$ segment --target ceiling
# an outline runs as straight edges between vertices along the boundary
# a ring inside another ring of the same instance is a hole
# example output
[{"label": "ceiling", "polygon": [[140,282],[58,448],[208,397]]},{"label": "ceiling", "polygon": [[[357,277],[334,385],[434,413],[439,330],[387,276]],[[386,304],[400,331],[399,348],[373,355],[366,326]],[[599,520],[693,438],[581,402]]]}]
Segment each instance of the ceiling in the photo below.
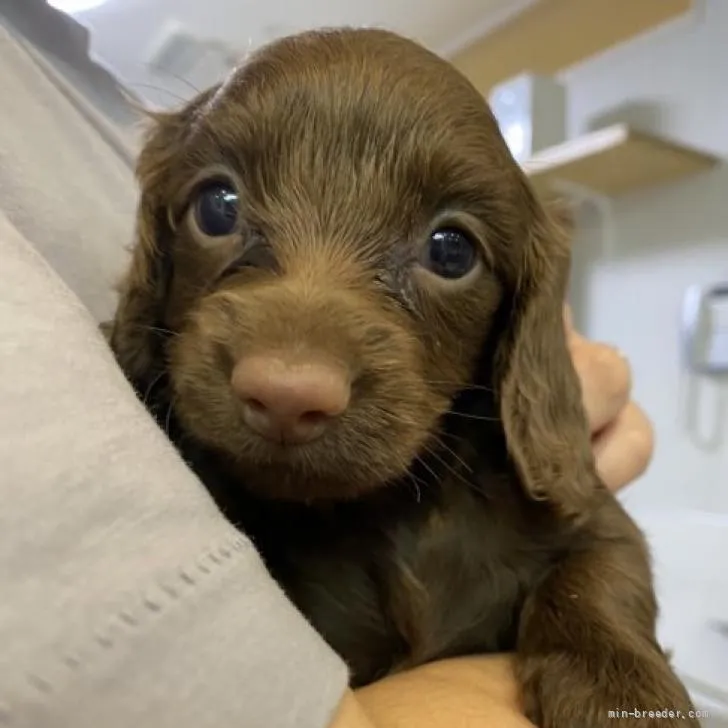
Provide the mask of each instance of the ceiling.
[{"label": "ceiling", "polygon": [[[216,41],[223,44],[239,56],[274,37],[313,27],[340,25],[364,25],[386,27],[414,38],[436,51],[446,55],[482,34],[497,22],[530,0],[372,0],[357,2],[353,0],[165,0],[106,0],[95,8],[74,14],[91,30],[93,51],[99,59],[120,76],[136,93],[153,103],[168,105],[176,97],[190,96],[190,83],[195,86],[213,84],[224,69],[208,62],[204,68],[199,63],[192,72],[190,64],[174,67],[168,63],[166,72],[155,71],[149,66],[174,31],[200,42]],[[50,0],[52,4],[70,9],[90,0]]]}]

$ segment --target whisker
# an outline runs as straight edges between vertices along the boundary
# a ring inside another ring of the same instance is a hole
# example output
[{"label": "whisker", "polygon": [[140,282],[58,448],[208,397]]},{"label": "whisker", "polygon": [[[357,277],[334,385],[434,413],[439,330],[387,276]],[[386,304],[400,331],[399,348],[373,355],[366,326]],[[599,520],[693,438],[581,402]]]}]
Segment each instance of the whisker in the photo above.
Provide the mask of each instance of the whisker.
[{"label": "whisker", "polygon": [[185,85],[198,95],[202,91],[198,88],[187,79],[160,66],[152,64],[147,64],[147,68],[148,68],[156,73],[161,73]]},{"label": "whisker", "polygon": [[484,385],[466,383],[444,380],[431,380],[427,379],[425,383],[432,386],[451,386],[463,391],[468,391],[472,390],[477,391],[483,391],[491,393],[497,393],[494,388]]},{"label": "whisker", "polygon": [[139,88],[153,90],[158,92],[165,93],[176,100],[183,103],[187,103],[188,99],[176,93],[162,87],[140,82],[133,82],[128,84],[130,88]]},{"label": "whisker", "polygon": [[179,335],[179,332],[177,332],[161,327],[146,325],[139,325],[138,328],[149,331],[153,333],[157,333],[161,334],[165,336],[174,337]]},{"label": "whisker", "polygon": [[437,435],[433,435],[433,439],[437,442],[437,444],[458,461],[458,463],[468,471],[472,473],[473,469],[451,448],[444,442],[442,438]]},{"label": "whisker", "polygon": [[[426,461],[419,456],[416,456],[415,461],[424,467],[437,482],[438,477],[434,470],[426,463]],[[432,455],[432,452],[425,445],[424,447],[425,451]]]},{"label": "whisker", "polygon": [[160,381],[165,374],[165,370],[161,370],[151,381],[147,387],[143,396],[142,401],[144,405],[148,404],[149,397],[151,394],[154,388]]},{"label": "whisker", "polygon": [[174,398],[171,397],[168,405],[165,420],[165,425],[164,430],[167,436],[171,439],[171,434],[170,430],[171,424],[171,419],[173,411],[174,402]]},{"label": "whisker", "polygon": [[449,442],[457,444],[467,441],[467,436],[463,434],[457,434],[444,428],[442,420],[447,416],[449,409],[440,415],[438,429],[432,431],[430,436],[444,438]]},{"label": "whisker", "polygon": [[478,391],[487,392],[493,394],[497,393],[495,388],[484,385],[474,384],[468,384],[463,387],[463,391]]},{"label": "whisker", "polygon": [[500,422],[500,418],[492,416],[478,415],[470,413],[463,412],[459,412],[454,410],[447,410],[444,414],[448,416],[452,416],[461,417],[465,419],[469,419],[478,421],[491,422],[496,423]]},{"label": "whisker", "polygon": [[416,501],[417,503],[421,503],[421,499],[422,495],[419,481],[414,474],[408,471],[408,475],[414,488]]},{"label": "whisker", "polygon": [[459,472],[443,459],[436,452],[425,446],[425,450],[433,457],[437,459],[447,470],[447,471],[458,479],[469,488],[476,492],[480,492],[476,485],[466,478],[463,474]]},{"label": "whisker", "polygon": [[164,327],[146,324],[136,323],[131,322],[129,326],[137,330],[146,331],[172,337],[179,335],[179,332],[174,331]]}]

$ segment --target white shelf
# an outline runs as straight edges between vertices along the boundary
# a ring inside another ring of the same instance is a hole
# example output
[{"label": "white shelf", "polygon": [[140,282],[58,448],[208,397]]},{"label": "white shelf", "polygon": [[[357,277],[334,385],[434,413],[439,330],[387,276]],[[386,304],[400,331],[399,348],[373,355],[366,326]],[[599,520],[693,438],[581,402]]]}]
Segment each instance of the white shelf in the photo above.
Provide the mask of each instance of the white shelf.
[{"label": "white shelf", "polygon": [[563,181],[604,194],[614,196],[626,193],[637,189],[669,183],[710,168],[719,161],[714,157],[655,136],[633,130],[629,126],[620,124],[590,133],[537,153],[523,165],[526,172],[537,186]]},{"label": "white shelf", "polygon": [[545,74],[554,74],[576,63],[670,21],[685,15],[693,9],[694,0],[537,0],[477,41],[452,56],[450,60],[486,95],[494,85],[524,71]]}]

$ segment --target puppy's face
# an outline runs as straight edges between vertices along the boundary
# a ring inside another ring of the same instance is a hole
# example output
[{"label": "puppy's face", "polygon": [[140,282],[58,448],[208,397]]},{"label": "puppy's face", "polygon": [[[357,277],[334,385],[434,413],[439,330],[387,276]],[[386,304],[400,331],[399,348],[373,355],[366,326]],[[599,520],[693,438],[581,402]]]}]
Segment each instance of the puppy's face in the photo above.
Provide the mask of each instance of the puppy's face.
[{"label": "puppy's face", "polygon": [[[438,425],[458,392],[481,378],[477,369],[497,310],[522,276],[526,245],[535,223],[531,193],[507,151],[490,112],[473,87],[445,63],[414,44],[382,31],[341,31],[292,37],[264,49],[221,86],[195,100],[185,111],[160,119],[139,163],[143,191],[135,264],[116,319],[115,348],[137,374],[151,366],[150,357],[165,357],[175,410],[186,431],[224,456],[249,487],[267,496],[293,499],[350,498],[403,475],[417,456],[438,445]],[[172,333],[154,356],[148,346],[133,349],[144,337],[124,324],[132,309],[149,324]]]}]

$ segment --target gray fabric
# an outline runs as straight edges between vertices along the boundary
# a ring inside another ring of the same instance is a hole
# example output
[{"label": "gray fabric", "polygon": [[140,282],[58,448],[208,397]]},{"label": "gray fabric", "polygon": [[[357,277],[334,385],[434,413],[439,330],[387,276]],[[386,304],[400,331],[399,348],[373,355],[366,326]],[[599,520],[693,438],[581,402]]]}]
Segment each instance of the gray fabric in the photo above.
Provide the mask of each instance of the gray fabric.
[{"label": "gray fabric", "polygon": [[0,724],[24,728],[225,728],[319,728],[327,724],[346,686],[346,668],[293,607],[265,571],[255,549],[227,523],[132,392],[97,331],[95,322],[110,315],[115,300],[109,288],[126,261],[125,245],[130,238],[135,196],[129,165],[67,88],[0,24],[0,464]]},{"label": "gray fabric", "polygon": [[111,356],[91,317],[8,221],[0,215],[0,463],[0,712],[0,721],[19,728],[218,728],[225,726],[318,728],[326,725],[346,683],[346,669],[269,578],[254,548],[221,517],[211,500],[137,400]]},{"label": "gray fabric", "polygon": [[112,74],[89,57],[90,40],[88,30],[73,19],[47,4],[46,0],[0,0],[0,15],[6,25],[14,29],[13,35],[24,39],[37,48],[38,52],[50,60],[55,70],[73,86],[81,91],[94,107],[124,134],[132,134],[138,118],[136,110],[128,104],[129,96],[139,101],[130,89],[122,89]]},{"label": "gray fabric", "polygon": [[98,319],[109,317],[116,301],[112,289],[127,260],[126,246],[131,242],[136,198],[134,180],[128,160],[119,156],[71,100],[71,95],[60,93],[61,78],[52,79],[16,38],[0,23],[0,205],[13,224],[32,242]]}]

